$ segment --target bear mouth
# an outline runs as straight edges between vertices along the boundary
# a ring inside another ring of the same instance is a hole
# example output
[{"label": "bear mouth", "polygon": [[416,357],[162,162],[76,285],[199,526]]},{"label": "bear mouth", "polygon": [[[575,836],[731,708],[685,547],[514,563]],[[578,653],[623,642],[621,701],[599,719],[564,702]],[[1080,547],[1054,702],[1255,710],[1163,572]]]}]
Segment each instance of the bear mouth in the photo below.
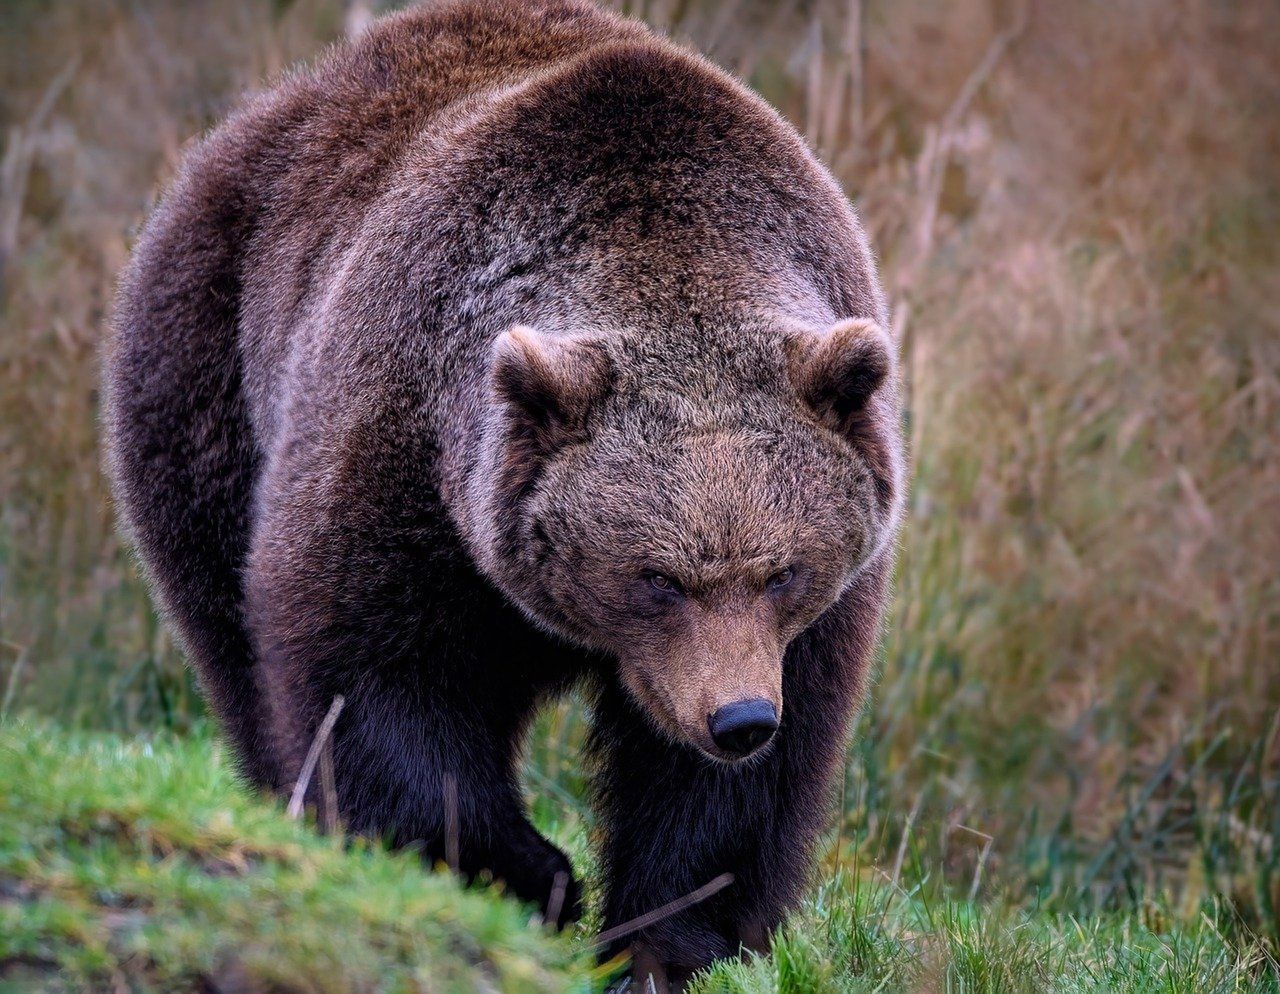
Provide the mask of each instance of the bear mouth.
[{"label": "bear mouth", "polygon": [[754,766],[767,759],[773,752],[776,744],[771,740],[747,755],[735,755],[717,749],[713,746],[709,747],[694,743],[698,752],[718,766],[742,769]]}]

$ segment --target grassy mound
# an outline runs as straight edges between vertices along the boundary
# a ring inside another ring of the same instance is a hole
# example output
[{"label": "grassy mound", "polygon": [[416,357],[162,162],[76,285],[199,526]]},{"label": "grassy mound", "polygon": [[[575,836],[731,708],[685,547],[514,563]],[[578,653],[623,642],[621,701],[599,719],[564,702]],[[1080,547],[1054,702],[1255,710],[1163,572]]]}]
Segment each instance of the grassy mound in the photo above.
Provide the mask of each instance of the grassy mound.
[{"label": "grassy mound", "polygon": [[524,907],[495,893],[462,889],[449,875],[426,872],[412,854],[392,855],[368,845],[347,846],[286,818],[279,806],[252,796],[238,785],[221,749],[207,738],[135,740],[61,732],[44,723],[0,723],[0,967],[0,990],[315,992],[575,991],[594,988],[589,956],[567,939],[549,935]]}]

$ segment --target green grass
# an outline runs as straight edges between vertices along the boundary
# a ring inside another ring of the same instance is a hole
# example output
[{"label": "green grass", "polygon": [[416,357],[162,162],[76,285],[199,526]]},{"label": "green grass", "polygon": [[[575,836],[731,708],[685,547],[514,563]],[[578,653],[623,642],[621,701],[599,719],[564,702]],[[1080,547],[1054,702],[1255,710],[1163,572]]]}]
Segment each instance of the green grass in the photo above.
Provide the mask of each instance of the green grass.
[{"label": "green grass", "polygon": [[66,733],[42,722],[7,721],[0,728],[0,989],[164,992],[216,990],[325,992],[548,991],[589,990],[596,986],[586,947],[547,933],[524,907],[491,889],[466,891],[447,873],[426,872],[413,854],[392,855],[364,843],[346,844],[287,818],[278,805],[250,795],[236,782],[221,748],[207,735],[181,739],[166,735],[126,740],[107,734]]},{"label": "green grass", "polygon": [[1153,906],[1143,915],[1102,915],[1085,919],[957,901],[931,900],[888,885],[840,876],[826,882],[809,905],[778,937],[770,956],[718,965],[702,976],[691,994],[868,994],[897,991],[941,991],[974,994],[1214,994],[1280,991],[1275,963],[1260,945],[1241,947],[1225,936],[1209,912],[1179,924]]},{"label": "green grass", "polygon": [[[238,784],[217,741],[204,730],[183,738],[166,734],[126,739],[107,733],[67,732],[41,720],[7,720],[0,727],[0,872],[0,991],[288,991],[292,992],[599,991],[616,971],[592,965],[589,927],[568,936],[552,935],[527,909],[491,888],[466,890],[446,873],[426,871],[412,854],[389,854],[375,846],[322,837]],[[1209,905],[1183,918],[1152,902],[1132,914],[1104,913],[1082,917],[995,900],[959,900],[909,869],[898,881],[861,861],[854,847],[845,866],[831,875],[779,934],[772,955],[718,965],[697,981],[695,994],[827,994],[882,991],[1031,992],[1280,992],[1280,974],[1264,943],[1244,937]],[[542,823],[577,855],[586,853],[586,821],[570,803]]]}]

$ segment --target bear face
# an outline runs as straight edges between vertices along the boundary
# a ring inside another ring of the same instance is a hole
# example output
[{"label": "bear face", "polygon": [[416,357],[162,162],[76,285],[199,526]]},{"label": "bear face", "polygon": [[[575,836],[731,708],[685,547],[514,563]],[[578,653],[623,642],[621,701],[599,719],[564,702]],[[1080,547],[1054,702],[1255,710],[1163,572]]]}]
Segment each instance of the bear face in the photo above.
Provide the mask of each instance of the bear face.
[{"label": "bear face", "polygon": [[796,329],[767,336],[751,364],[751,380],[724,397],[702,394],[690,383],[685,391],[652,370],[627,378],[636,363],[619,337],[560,336],[518,326],[498,338],[492,371],[497,479],[491,514],[506,518],[497,573],[531,617],[545,626],[617,660],[621,680],[659,729],[719,760],[740,760],[765,743],[781,720],[783,657],[790,642],[830,607],[894,531],[900,470],[880,444],[893,364],[891,342],[873,321],[849,321],[821,333]]}]

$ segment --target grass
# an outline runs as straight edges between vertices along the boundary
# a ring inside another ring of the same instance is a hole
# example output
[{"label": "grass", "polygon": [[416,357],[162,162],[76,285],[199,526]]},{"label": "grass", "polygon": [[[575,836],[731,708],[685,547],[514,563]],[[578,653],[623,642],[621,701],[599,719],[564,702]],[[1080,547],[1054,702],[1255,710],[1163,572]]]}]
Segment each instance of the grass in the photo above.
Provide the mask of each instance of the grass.
[{"label": "grass", "polygon": [[1153,907],[1144,916],[1104,915],[1083,919],[989,908],[965,902],[931,902],[890,886],[838,877],[822,886],[805,912],[780,935],[770,956],[718,965],[701,977],[692,994],[871,994],[884,991],[941,991],[974,994],[1215,994],[1276,991],[1280,980],[1275,964],[1259,946],[1241,948],[1226,938],[1210,913],[1190,923],[1177,925]]},{"label": "grass", "polygon": [[[894,602],[873,694],[860,721],[816,876],[815,904],[791,924],[773,960],[720,969],[717,982],[747,990],[1016,990],[1121,986],[1107,964],[1163,991],[1265,983],[1280,944],[1280,365],[1280,10],[1268,0],[1087,0],[1072,5],[993,0],[618,0],[629,11],[691,41],[756,86],[806,134],[857,202],[880,257],[906,370],[914,480]],[[47,733],[57,748],[136,751],[134,735],[204,770],[209,743],[199,698],[117,534],[96,448],[97,353],[113,284],[138,225],[190,137],[218,118],[244,90],[338,37],[346,14],[338,0],[214,0],[198,5],[145,0],[12,0],[0,18],[0,712],[38,714],[75,734]],[[530,741],[525,777],[535,818],[590,875],[591,818],[578,759],[581,712],[572,702],[542,717]]]},{"label": "grass", "polygon": [[211,990],[337,992],[586,991],[596,988],[589,951],[552,936],[524,908],[492,891],[465,891],[449,873],[427,872],[413,854],[391,855],[373,845],[323,838],[309,826],[287,819],[280,805],[251,796],[238,785],[216,740],[206,734],[120,739],[109,734],[67,733],[41,722],[9,721],[0,726],[0,891],[0,988],[177,992]]},{"label": "grass", "polygon": [[[67,732],[38,719],[0,723],[0,780],[10,787],[0,803],[0,991],[189,991],[217,990],[314,992],[599,991],[617,967],[593,967],[588,928],[573,936],[553,936],[530,912],[491,889],[465,889],[447,873],[426,871],[413,854],[390,854],[366,842],[345,843],[286,817],[278,803],[251,795],[236,781],[216,740],[207,729],[183,738],[167,734],[125,739],[106,733]],[[941,896],[925,881],[890,880],[856,861],[829,878],[780,934],[771,955],[717,966],[697,980],[695,994],[811,994],[917,990],[1151,994],[1280,991],[1280,969],[1261,943],[1228,936],[1219,914],[1207,908],[1185,921],[1153,904],[1137,915],[1102,914],[1083,918]],[[548,826],[572,851],[584,848],[561,824]]]}]

